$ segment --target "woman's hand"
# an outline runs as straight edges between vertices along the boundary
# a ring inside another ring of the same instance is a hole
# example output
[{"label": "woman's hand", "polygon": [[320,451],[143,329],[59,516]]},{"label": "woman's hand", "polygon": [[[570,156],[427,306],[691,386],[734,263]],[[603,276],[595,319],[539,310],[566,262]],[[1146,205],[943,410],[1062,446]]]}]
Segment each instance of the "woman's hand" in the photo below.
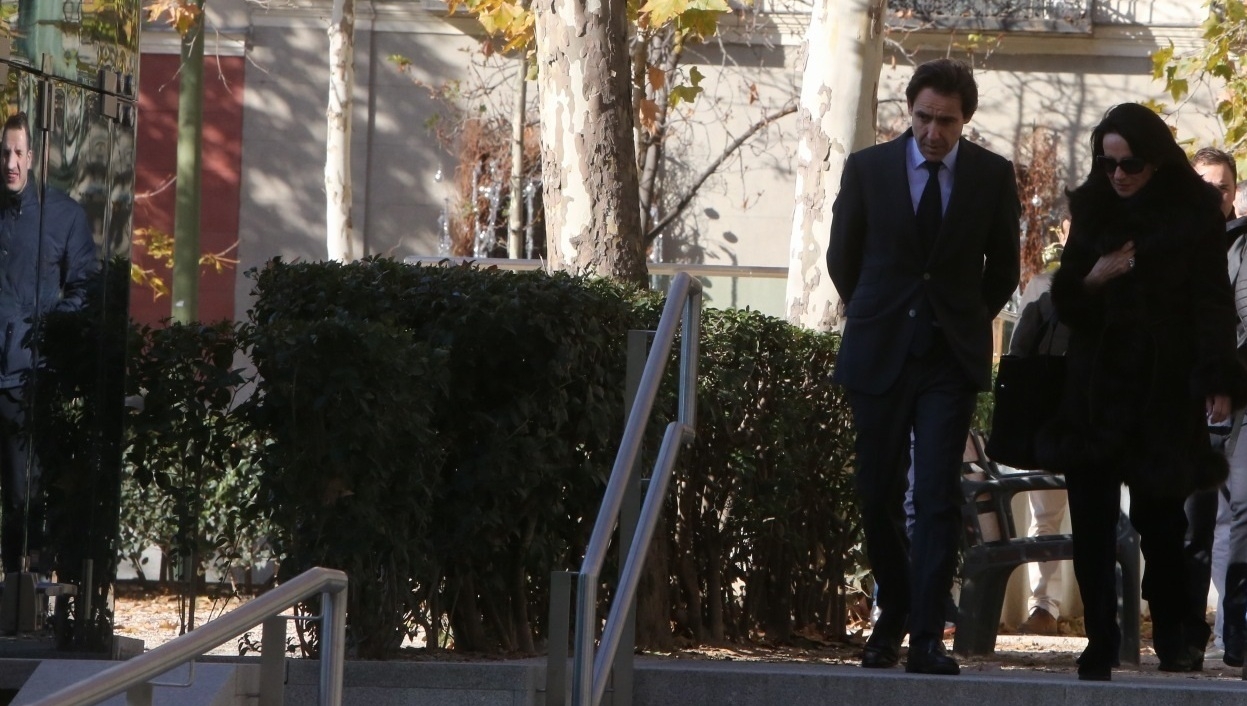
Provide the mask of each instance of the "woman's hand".
[{"label": "woman's hand", "polygon": [[1227,419],[1231,412],[1231,403],[1229,395],[1209,395],[1206,400],[1206,410],[1209,422],[1219,424]]},{"label": "woman's hand", "polygon": [[1084,278],[1084,282],[1088,287],[1097,288],[1110,280],[1126,273],[1133,269],[1135,265],[1135,248],[1132,240],[1118,250],[1101,256],[1092,269]]}]

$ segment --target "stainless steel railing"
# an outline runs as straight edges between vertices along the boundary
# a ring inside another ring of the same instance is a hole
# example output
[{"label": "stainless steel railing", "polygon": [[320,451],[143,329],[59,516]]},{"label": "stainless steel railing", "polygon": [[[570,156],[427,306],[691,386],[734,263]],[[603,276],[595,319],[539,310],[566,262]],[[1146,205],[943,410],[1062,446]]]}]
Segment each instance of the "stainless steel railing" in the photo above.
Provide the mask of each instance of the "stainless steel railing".
[{"label": "stainless steel railing", "polygon": [[125,692],[128,706],[151,706],[153,679],[184,663],[190,662],[207,651],[263,623],[260,706],[280,706],[284,677],[285,619],[279,615],[300,601],[321,593],[321,612],[319,706],[340,706],[342,698],[346,603],[348,580],[343,571],[315,567],[229,613],[138,657],[128,660],[34,702],[29,706],[88,706]]},{"label": "stainless steel railing", "polygon": [[[788,267],[760,266],[719,265],[667,262],[646,262],[647,273],[652,276],[671,276],[682,272],[695,276],[726,276],[772,278],[787,278]],[[454,265],[473,264],[483,268],[495,267],[501,270],[530,271],[543,269],[547,263],[542,259],[483,258],[458,256],[413,256],[406,256],[403,261],[407,264],[438,265]]]},{"label": "stainless steel railing", "polygon": [[[683,271],[674,277],[636,392],[621,443],[578,577],[571,699],[573,706],[595,706],[601,702],[615,655],[628,624],[639,578],[680,447],[692,441],[695,433],[696,389],[702,291],[700,283]],[[595,657],[597,587],[611,536],[619,519],[621,508],[675,336],[682,325],[678,419],[667,426],[619,582]],[[560,691],[557,696],[547,692],[547,703],[562,703],[563,683],[548,687]],[[551,631],[551,643],[563,639]]]}]

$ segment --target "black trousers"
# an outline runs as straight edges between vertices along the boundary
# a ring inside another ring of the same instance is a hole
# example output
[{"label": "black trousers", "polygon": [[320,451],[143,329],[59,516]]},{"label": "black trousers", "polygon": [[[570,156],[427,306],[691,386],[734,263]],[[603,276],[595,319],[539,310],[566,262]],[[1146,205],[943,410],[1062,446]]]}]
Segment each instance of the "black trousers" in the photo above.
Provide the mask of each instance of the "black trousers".
[{"label": "black trousers", "polygon": [[[1157,497],[1132,488],[1130,502],[1130,521],[1140,536],[1140,546],[1146,565],[1142,581],[1142,597],[1148,601],[1153,621],[1154,647],[1162,661],[1174,660],[1186,647],[1196,645],[1202,650],[1211,631],[1205,620],[1204,603],[1198,601],[1183,548],[1187,525],[1183,497]],[[1121,637],[1117,620],[1116,537],[1120,504],[1121,476],[1115,469],[1103,469],[1104,473],[1090,472],[1067,475],[1067,484],[1074,543],[1073,565],[1084,607],[1088,646],[1084,656],[1106,663],[1117,655]]]},{"label": "black trousers", "polygon": [[0,389],[0,510],[0,557],[4,572],[20,571],[22,567],[21,558],[32,553],[38,554],[43,541],[44,512],[42,495],[39,488],[40,468],[30,451],[30,438],[21,429],[23,423],[22,392],[20,388]]},{"label": "black trousers", "polygon": [[[856,480],[868,558],[879,588],[878,604],[884,614],[895,618],[907,615],[911,642],[942,638],[946,605],[954,574],[960,531],[960,469],[977,391],[938,333],[924,354],[910,357],[894,387],[879,396],[850,391],[849,398],[855,420],[857,465]],[[904,507],[911,429],[913,433],[914,519],[912,547],[906,533]]]},{"label": "black trousers", "polygon": [[1223,485],[1215,488],[1194,493],[1185,500],[1184,509],[1187,520],[1187,527],[1184,539],[1184,551],[1189,587],[1187,599],[1191,601],[1190,611],[1205,614],[1207,610],[1207,601],[1212,575],[1212,559],[1214,538],[1220,497],[1225,490]]}]

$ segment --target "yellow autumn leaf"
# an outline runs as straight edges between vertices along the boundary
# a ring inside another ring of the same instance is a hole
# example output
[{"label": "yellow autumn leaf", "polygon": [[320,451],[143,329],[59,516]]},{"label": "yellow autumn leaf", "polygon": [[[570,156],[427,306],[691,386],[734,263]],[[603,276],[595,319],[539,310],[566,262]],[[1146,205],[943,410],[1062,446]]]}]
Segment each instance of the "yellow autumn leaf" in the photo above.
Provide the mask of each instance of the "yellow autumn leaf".
[{"label": "yellow autumn leaf", "polygon": [[649,15],[649,26],[656,27],[664,25],[681,15],[688,9],[688,0],[648,0],[640,10],[641,14]]},{"label": "yellow autumn leaf", "polygon": [[730,12],[731,8],[725,0],[689,0],[689,10],[695,10],[708,11],[721,13]]},{"label": "yellow autumn leaf", "polygon": [[149,21],[158,21],[167,15],[166,22],[177,30],[180,34],[185,35],[195,24],[202,11],[198,5],[184,0],[155,0],[147,6]]},{"label": "yellow autumn leaf", "polygon": [[670,102],[673,107],[678,105],[683,102],[693,102],[696,98],[704,89],[694,86],[683,85],[672,88],[670,95]]},{"label": "yellow autumn leaf", "polygon": [[722,13],[718,11],[710,11],[690,8],[680,15],[678,19],[678,25],[684,32],[703,39],[713,36],[717,31],[719,19]]}]

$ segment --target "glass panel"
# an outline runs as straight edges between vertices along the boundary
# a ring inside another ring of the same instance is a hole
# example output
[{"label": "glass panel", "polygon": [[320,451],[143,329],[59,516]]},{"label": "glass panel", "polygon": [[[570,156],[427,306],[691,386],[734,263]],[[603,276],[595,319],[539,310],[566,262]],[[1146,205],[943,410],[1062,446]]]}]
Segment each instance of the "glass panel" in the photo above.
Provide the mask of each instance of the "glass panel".
[{"label": "glass panel", "polygon": [[[136,76],[139,58],[138,43],[141,5],[130,0],[0,0],[0,21],[13,39],[10,57],[2,57],[44,73],[89,87],[98,87],[100,72],[105,71],[132,78]],[[134,96],[133,90],[125,91],[123,82],[123,94]],[[135,88],[131,79],[129,89]]]},{"label": "glass panel", "polygon": [[[787,278],[769,272],[759,273],[756,268],[736,268],[724,266],[719,268],[723,274],[705,274],[711,267],[697,268],[696,275],[703,285],[703,305],[709,308],[726,309],[750,309],[772,317],[785,318]],[[670,285],[672,274],[651,274],[651,289],[665,292]],[[651,265],[651,273],[657,268]]]},{"label": "glass panel", "polygon": [[[130,215],[133,196],[133,126],[106,115],[108,111],[129,121],[132,106],[74,84],[42,78],[14,68],[10,72],[10,96],[0,137],[4,182],[0,195],[0,403],[0,461],[16,472],[1,475],[0,559],[7,574],[25,566],[38,577],[74,585],[79,595],[52,601],[53,619],[35,635],[54,636],[59,646],[103,650],[111,640],[110,595],[116,564],[129,275]],[[31,148],[25,156],[26,133],[15,119],[27,115]],[[0,609],[0,630],[6,629],[4,612]],[[6,415],[19,424],[4,426]]]}]

